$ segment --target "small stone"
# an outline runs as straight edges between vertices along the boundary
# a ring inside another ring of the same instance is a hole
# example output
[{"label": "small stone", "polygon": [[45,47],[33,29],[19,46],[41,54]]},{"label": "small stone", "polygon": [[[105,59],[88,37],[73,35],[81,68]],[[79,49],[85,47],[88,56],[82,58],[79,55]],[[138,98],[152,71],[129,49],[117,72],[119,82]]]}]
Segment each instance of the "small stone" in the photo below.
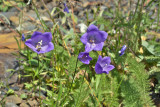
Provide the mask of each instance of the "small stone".
[{"label": "small stone", "polygon": [[13,95],[6,97],[5,100],[7,102],[18,104],[20,104],[22,101],[22,99]]},{"label": "small stone", "polygon": [[28,101],[28,102],[31,107],[39,105],[37,104],[39,103],[35,100],[31,101]]},{"label": "small stone", "polygon": [[5,107],[19,107],[14,103],[10,102],[6,102]]},{"label": "small stone", "polygon": [[21,103],[20,106],[21,107],[28,107],[30,106],[25,103]]},{"label": "small stone", "polygon": [[18,91],[19,89],[19,87],[15,86],[13,87],[11,87],[9,88],[15,90],[13,91]]},{"label": "small stone", "polygon": [[4,79],[5,71],[4,63],[0,61],[0,81],[3,77]]},{"label": "small stone", "polygon": [[[31,31],[35,29],[36,27],[33,23],[29,22],[26,21],[26,22],[22,24],[22,30],[24,30]],[[19,27],[16,28],[19,29]]]},{"label": "small stone", "polygon": [[10,19],[17,27],[19,24],[19,18],[16,16],[11,16]]},{"label": "small stone", "polygon": [[9,78],[8,83],[8,84],[12,84],[17,82],[18,78],[18,75],[19,74],[15,73]]}]

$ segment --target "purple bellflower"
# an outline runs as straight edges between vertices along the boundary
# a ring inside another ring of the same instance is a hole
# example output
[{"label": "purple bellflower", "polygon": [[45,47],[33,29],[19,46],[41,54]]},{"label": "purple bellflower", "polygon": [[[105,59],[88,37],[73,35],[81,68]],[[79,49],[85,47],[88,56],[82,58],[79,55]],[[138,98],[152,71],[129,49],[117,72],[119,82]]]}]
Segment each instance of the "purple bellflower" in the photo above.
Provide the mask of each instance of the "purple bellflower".
[{"label": "purple bellflower", "polygon": [[80,52],[78,58],[81,62],[85,64],[89,64],[92,59],[89,55],[89,53],[87,52]]},{"label": "purple bellflower", "polygon": [[110,57],[106,57],[102,58],[103,57],[99,55],[97,62],[95,66],[95,72],[98,74],[106,73],[107,75],[109,72],[109,71],[113,70],[115,67],[109,63],[111,63],[111,61]]},{"label": "purple bellflower", "polygon": [[123,46],[119,52],[119,55],[121,56],[125,53],[126,47],[127,49],[126,45],[123,45]]},{"label": "purple bellflower", "polygon": [[92,51],[93,50],[97,51],[101,51],[103,47],[104,43],[104,42],[107,38],[108,34],[104,31],[100,31],[97,27],[98,26],[96,26],[92,24],[92,25],[89,26],[86,33],[82,35],[82,37],[80,39],[83,44],[85,44],[85,51],[88,52]]},{"label": "purple bellflower", "polygon": [[24,41],[25,41],[25,37],[23,33],[22,36],[21,40]]},{"label": "purple bellflower", "polygon": [[64,12],[70,13],[69,12],[69,10],[65,2],[64,5],[65,9],[64,7]]},{"label": "purple bellflower", "polygon": [[29,39],[25,42],[25,46],[26,45],[31,49],[38,54],[43,53],[49,52],[50,51],[54,49],[54,46],[52,42],[51,43],[52,39],[52,34],[49,32],[42,33],[40,32],[35,31],[31,37],[31,39]]}]

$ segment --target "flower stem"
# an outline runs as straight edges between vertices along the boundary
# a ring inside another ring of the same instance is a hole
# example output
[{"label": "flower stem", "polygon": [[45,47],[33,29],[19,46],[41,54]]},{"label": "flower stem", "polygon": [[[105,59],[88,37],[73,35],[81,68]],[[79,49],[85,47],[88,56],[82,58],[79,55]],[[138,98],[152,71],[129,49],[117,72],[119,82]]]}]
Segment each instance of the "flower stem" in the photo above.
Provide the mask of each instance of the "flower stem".
[{"label": "flower stem", "polygon": [[66,97],[65,95],[64,104],[66,101],[67,97],[68,97],[70,92],[71,92],[71,87],[72,89],[73,82],[75,78],[76,71],[78,62],[78,56],[77,58],[75,70],[73,76],[72,82],[70,88],[68,90],[67,95]]},{"label": "flower stem", "polygon": [[[82,88],[85,76],[87,70],[87,66],[86,66],[85,70],[81,84],[80,91],[78,99],[75,104],[75,107],[77,107],[77,103],[81,95]],[[81,71],[80,70],[80,72],[81,72]]]},{"label": "flower stem", "polygon": [[74,79],[75,79],[76,69],[77,69],[78,57],[77,58],[76,65],[73,77],[71,85],[69,92],[70,93],[73,83]]}]

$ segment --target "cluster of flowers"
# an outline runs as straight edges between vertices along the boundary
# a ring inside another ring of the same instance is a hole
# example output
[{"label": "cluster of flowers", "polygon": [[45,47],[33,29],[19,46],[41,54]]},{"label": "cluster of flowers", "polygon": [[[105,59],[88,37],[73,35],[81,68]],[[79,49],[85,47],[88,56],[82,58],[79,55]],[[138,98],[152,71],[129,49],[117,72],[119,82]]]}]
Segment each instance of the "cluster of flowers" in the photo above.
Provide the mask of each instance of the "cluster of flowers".
[{"label": "cluster of flowers", "polygon": [[[85,64],[89,64],[92,59],[89,55],[89,52],[93,50],[96,51],[102,51],[102,50],[104,43],[104,42],[107,38],[108,34],[104,31],[100,31],[96,26],[92,24],[92,25],[89,26],[86,33],[82,35],[82,37],[80,39],[83,44],[85,44],[85,52],[80,52],[78,58],[81,62]],[[54,46],[52,42],[52,36],[51,32],[47,32],[43,33],[35,31],[32,35],[31,38],[26,41],[25,40],[25,37],[23,33],[22,36],[22,41],[24,41],[25,41],[25,44],[26,45],[31,49],[38,54],[45,53],[50,51],[54,49]],[[95,66],[95,72],[98,74],[104,73],[108,74],[109,72],[115,68],[114,66],[110,64],[111,62],[111,61],[110,57],[103,57],[99,55],[97,62]],[[126,48],[126,46],[125,44],[119,52],[120,57],[122,55],[123,55]]]},{"label": "cluster of flowers", "polygon": [[[81,37],[81,41],[84,45],[85,43],[85,52],[80,52],[78,58],[81,62],[85,64],[89,64],[92,59],[89,55],[89,52],[93,50],[97,51],[101,51],[103,47],[104,43],[104,42],[107,38],[108,34],[104,31],[99,31],[99,29],[94,25],[90,25],[87,30],[87,32]],[[111,62],[111,61],[110,57],[106,57],[102,58],[103,57],[99,55],[97,62],[95,66],[95,70],[97,74],[106,73],[108,74],[109,72],[110,71],[115,68],[114,66],[110,64]],[[126,48],[126,46],[125,44],[119,52],[120,56],[123,55]],[[70,13],[69,12],[69,10],[65,2],[64,5],[64,12]]]},{"label": "cluster of flowers", "polygon": [[[104,31],[100,31],[97,27],[98,26],[96,26],[92,24],[92,25],[89,26],[86,33],[82,35],[82,37],[80,39],[83,44],[85,44],[85,52],[80,52],[79,56],[78,57],[78,58],[81,62],[85,64],[89,64],[92,59],[89,55],[89,52],[93,50],[96,51],[102,51],[102,50],[104,43],[104,42],[107,38],[108,34]],[[110,64],[111,62],[111,61],[110,57],[103,57],[103,59],[101,55],[99,55],[98,59],[95,66],[95,72],[98,74],[107,73],[108,75],[109,71],[110,71],[115,68],[114,66]]]},{"label": "cluster of flowers", "polygon": [[[102,51],[102,50],[104,43],[104,42],[107,38],[108,34],[104,31],[100,31],[96,26],[92,24],[92,25],[89,26],[86,33],[82,35],[82,37],[80,39],[83,44],[85,44],[85,52],[80,52],[78,58],[81,62],[85,64],[89,64],[92,59],[89,55],[89,52],[93,50],[96,51]],[[50,51],[54,49],[54,46],[52,42],[52,34],[49,32],[42,33],[40,32],[35,31],[32,36],[31,39],[29,39],[25,42],[25,46],[26,45],[30,48],[35,52],[38,54],[43,53],[49,52]],[[111,63],[111,61],[110,57],[103,57],[103,59],[101,55],[99,55],[97,62],[95,66],[95,72],[98,74],[106,73],[107,75],[111,69],[112,71],[115,67],[109,63]],[[120,57],[122,55],[123,55],[126,48],[126,46],[125,44],[119,52]],[[64,5],[64,12],[70,13],[69,12],[69,10],[65,2]],[[25,41],[25,37],[23,33],[22,36],[22,41]]]}]

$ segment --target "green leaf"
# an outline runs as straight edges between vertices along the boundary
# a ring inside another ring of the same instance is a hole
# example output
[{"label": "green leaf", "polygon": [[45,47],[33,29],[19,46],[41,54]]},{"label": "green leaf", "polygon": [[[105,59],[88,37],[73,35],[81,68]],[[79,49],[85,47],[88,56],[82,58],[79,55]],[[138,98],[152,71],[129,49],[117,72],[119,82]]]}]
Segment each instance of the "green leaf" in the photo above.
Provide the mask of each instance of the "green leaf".
[{"label": "green leaf", "polygon": [[7,92],[7,96],[8,95],[14,94],[14,90],[13,89],[9,89]]},{"label": "green leaf", "polygon": [[27,99],[27,95],[24,93],[20,95],[20,98],[23,99]]},{"label": "green leaf", "polygon": [[73,74],[74,70],[75,71],[77,59],[77,55],[75,56],[71,56],[69,60],[68,69],[69,74]]},{"label": "green leaf", "polygon": [[[38,67],[38,60],[34,59],[31,59],[27,61],[30,65],[31,63],[31,66],[34,66]],[[42,65],[41,61],[40,63],[39,61],[40,67]]]},{"label": "green leaf", "polygon": [[58,106],[62,95],[62,88],[63,90],[62,86],[62,82],[60,80],[60,86],[58,96],[58,101],[57,99]]},{"label": "green leaf", "polygon": [[98,87],[100,82],[101,76],[102,75],[96,75],[96,91]]},{"label": "green leaf", "polygon": [[143,40],[142,41],[142,46],[144,46],[151,54],[155,55],[154,49],[154,45],[149,45],[149,43]]}]

